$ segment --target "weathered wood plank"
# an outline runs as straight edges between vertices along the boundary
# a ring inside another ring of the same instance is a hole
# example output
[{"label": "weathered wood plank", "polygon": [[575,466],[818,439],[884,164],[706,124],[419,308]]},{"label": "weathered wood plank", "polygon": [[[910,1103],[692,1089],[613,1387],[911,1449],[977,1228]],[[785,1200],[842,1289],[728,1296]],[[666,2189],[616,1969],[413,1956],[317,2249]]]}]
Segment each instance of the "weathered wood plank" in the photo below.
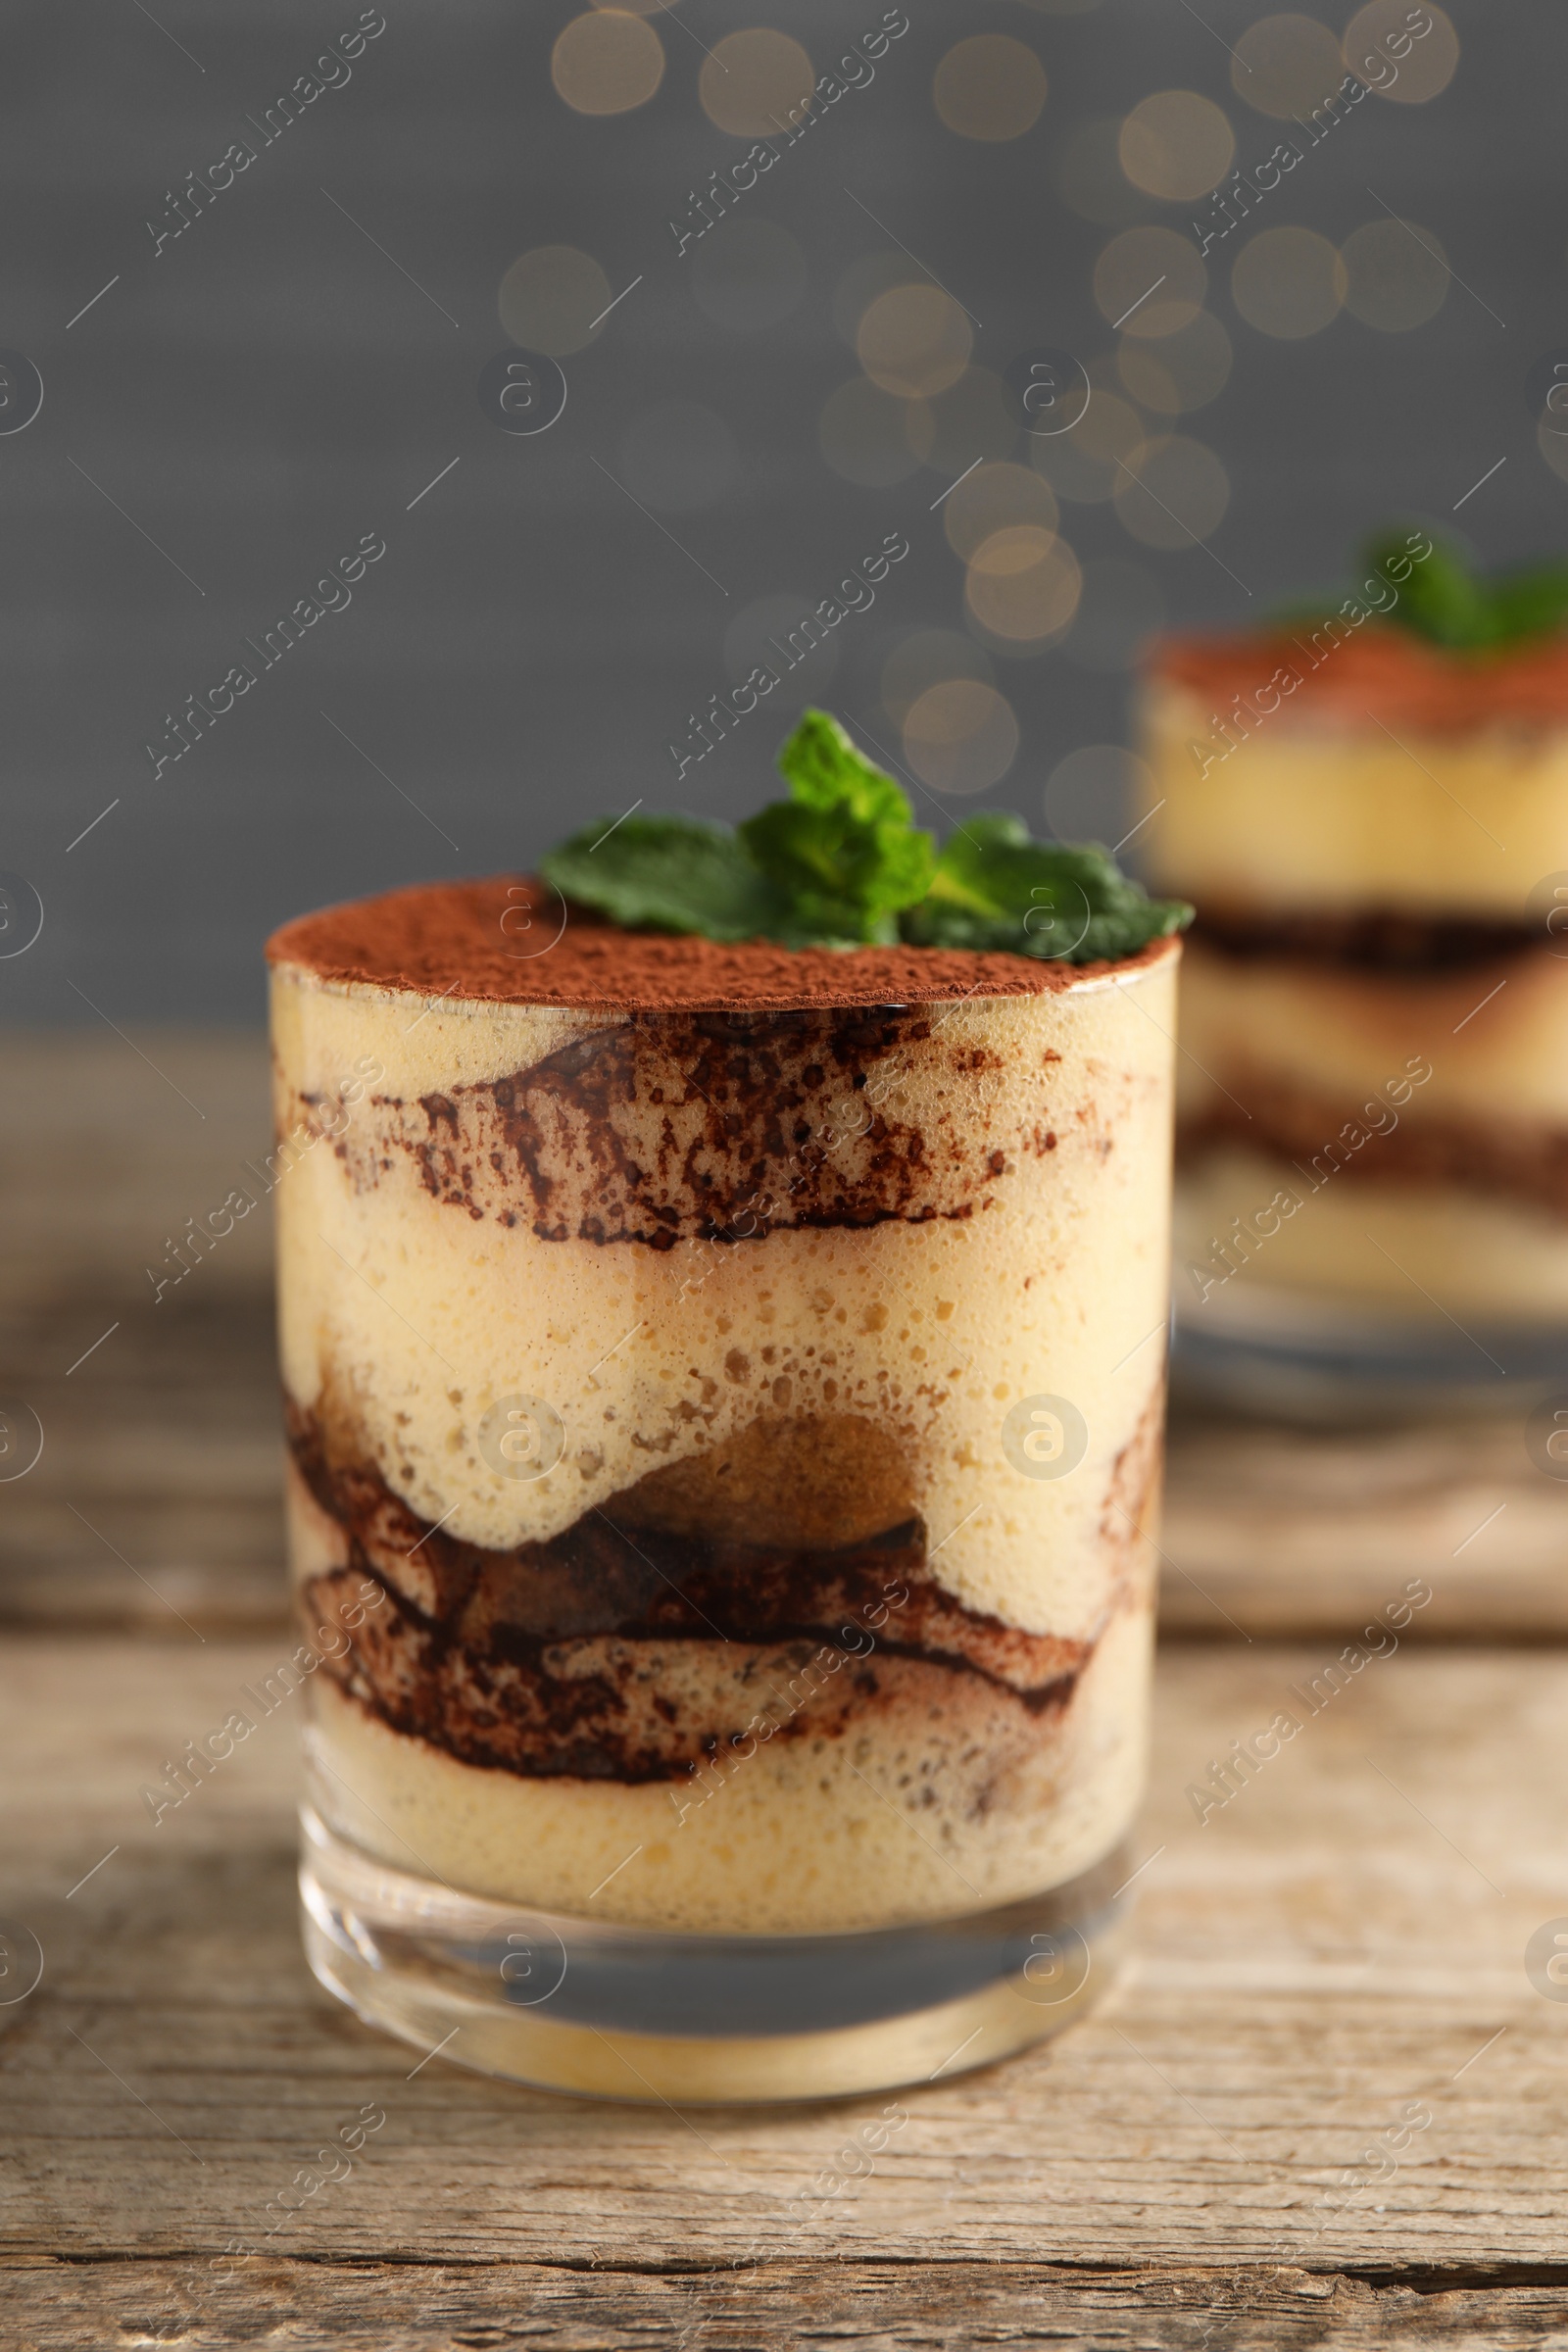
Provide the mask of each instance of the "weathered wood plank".
[{"label": "weathered wood plank", "polygon": [[[11,2247],[91,2263],[207,2256],[266,2230],[265,2209],[364,2100],[380,2102],[388,2121],[354,2166],[272,2243],[296,2261],[710,2265],[760,2259],[1038,2263],[1138,2268],[1274,2264],[1374,2273],[1556,2264],[1568,2179],[1568,2007],[1534,1990],[1522,1964],[1528,1936],[1568,1909],[1561,1870],[1561,1751],[1568,1661],[1552,1653],[1408,1650],[1367,1666],[1314,1716],[1290,1695],[1325,1663],[1321,1649],[1178,1647],[1161,1665],[1159,1724],[1137,1963],[1090,2024],[1005,2068],[900,2094],[907,2122],[821,2226],[790,2209],[877,2101],[797,2111],[678,2114],[570,2103],[411,2058],[318,1993],[298,1957],[288,1809],[296,1730],[287,1704],[157,1831],[138,1810],[139,1785],[275,1660],[276,1644],[183,1638],[180,1643],[15,1638],[1,1666],[9,1909],[35,1929],[47,1957],[39,1992],[1,2014]],[[1305,1727],[1242,1793],[1200,1827],[1184,1792],[1207,1762],[1293,1703]]]},{"label": "weathered wood plank", "polygon": [[1428,2291],[1290,2270],[1269,2273],[1054,2271],[1037,2262],[916,2266],[870,2262],[769,2263],[734,2272],[576,2271],[541,2265],[268,2263],[235,2281],[193,2263],[161,2261],[0,2268],[17,2352],[100,2352],[109,2342],[176,2343],[186,2352],[243,2343],[329,2344],[346,2352],[726,2352],[774,2343],[815,2352],[850,2343],[859,2352],[979,2352],[1042,2341],[1067,2352],[1368,2352],[1446,2344],[1455,2352],[1535,2352],[1568,2343],[1568,2285]]},{"label": "weathered wood plank", "polygon": [[[266,1038],[255,1031],[138,1031],[133,1040],[102,1027],[75,1032],[0,1029],[0,1086],[17,1114],[0,1126],[0,1178],[9,1215],[5,1279],[8,1299],[48,1301],[66,1278],[79,1285],[84,1297],[101,1284],[115,1297],[153,1296],[144,1268],[162,1262],[166,1241],[178,1237],[188,1217],[203,1221],[244,1178],[244,1163],[270,1147],[269,1058]],[[265,1279],[270,1244],[266,1220],[245,1217],[212,1254],[208,1274],[219,1283]]]},{"label": "weathered wood plank", "polygon": [[[270,1298],[253,1289],[242,1295],[165,1302],[155,1316],[147,1300],[93,1298],[88,1312],[64,1299],[52,1310],[0,1318],[0,1395],[21,1395],[43,1422],[44,1449],[32,1471],[0,1487],[0,1620],[67,1628],[94,1624],[177,1630],[178,1613],[203,1626],[235,1629],[281,1624],[286,1605],[282,1567],[281,1435]],[[62,1374],[63,1349],[85,1328],[108,1329],[120,1308],[121,1328],[69,1379]],[[5,1380],[8,1363],[25,1368]]]},{"label": "weathered wood plank", "polygon": [[1160,1606],[1165,1629],[1214,1638],[1355,1626],[1414,1575],[1431,1583],[1434,1598],[1420,1620],[1420,1640],[1568,1633],[1568,1488],[1539,1471],[1525,1447],[1525,1421],[1534,1391],[1511,1415],[1381,1428],[1311,1430],[1232,1421],[1177,1410],[1170,1425]]},{"label": "weathered wood plank", "polygon": [[[270,1297],[270,1212],[258,1165],[270,1138],[267,1044],[256,1033],[148,1034],[132,1045],[108,1030],[78,1034],[0,1033],[0,1094],[29,1112],[0,1125],[0,1195],[6,1201],[6,1248],[0,1263],[0,1396],[24,1398],[44,1424],[44,1452],[26,1477],[0,1485],[0,1619],[33,1623],[174,1626],[174,1609],[206,1625],[253,1626],[279,1621],[282,1607],[278,1419]],[[246,1185],[259,1203],[201,1252],[186,1247],[187,1277],[169,1248]],[[170,1285],[157,1298],[147,1269]]]}]

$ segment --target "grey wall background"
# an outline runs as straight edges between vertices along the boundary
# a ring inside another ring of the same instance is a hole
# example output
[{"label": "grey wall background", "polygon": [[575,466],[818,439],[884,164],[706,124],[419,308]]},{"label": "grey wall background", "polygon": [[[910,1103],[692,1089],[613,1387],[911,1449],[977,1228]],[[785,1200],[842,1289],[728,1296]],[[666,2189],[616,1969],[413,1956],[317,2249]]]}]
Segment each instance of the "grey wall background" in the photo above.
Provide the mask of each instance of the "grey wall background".
[{"label": "grey wall background", "polygon": [[[1008,0],[907,0],[910,31],[747,200],[805,256],[805,292],[777,322],[744,331],[704,312],[665,222],[696,182],[745,151],[698,104],[704,46],[759,22],[792,32],[818,64],[883,13],[878,2],[691,0],[657,23],[667,69],[648,105],[604,119],[574,113],[552,88],[551,53],[574,1],[385,0],[386,32],[199,220],[156,256],[145,223],[359,17],[354,0],[275,0],[265,11],[121,0],[13,0],[6,25],[6,286],[0,339],[41,370],[44,408],[24,432],[0,437],[0,668],[7,717],[0,864],[29,881],[47,909],[38,943],[0,964],[0,1019],[200,1022],[261,1018],[260,941],[288,913],[409,879],[523,865],[564,828],[636,801],[738,818],[768,796],[782,696],[677,786],[666,747],[690,709],[745,673],[725,636],[760,599],[815,600],[890,530],[911,543],[871,612],[845,625],[823,700],[899,748],[880,691],[888,656],[919,629],[964,630],[963,572],[931,504],[960,467],[950,444],[888,487],[857,487],[830,470],[817,446],[822,405],[858,368],[832,316],[845,271],[897,246],[844,192],[848,186],[978,318],[974,363],[999,373],[1022,348],[1048,342],[1107,363],[1117,340],[1093,300],[1094,262],[1116,224],[1087,220],[1060,192],[1072,133],[1163,88],[1201,92],[1226,109],[1244,166],[1267,155],[1281,127],[1236,97],[1228,50],[1265,10],[1229,0],[1112,0],[1067,15]],[[1208,305],[1235,346],[1225,391],[1181,424],[1223,461],[1231,502],[1210,542],[1166,552],[1139,543],[1104,499],[1063,505],[1062,527],[1084,564],[1133,564],[1176,620],[1244,619],[1303,583],[1339,580],[1358,535],[1390,511],[1445,521],[1472,482],[1506,460],[1454,518],[1492,562],[1562,545],[1568,490],[1539,454],[1530,370],[1568,336],[1568,219],[1561,161],[1568,19],[1523,0],[1448,1],[1463,54],[1447,90],[1423,106],[1369,100],[1273,196],[1266,225],[1309,225],[1340,244],[1385,203],[1439,238],[1458,278],[1429,324],[1385,334],[1347,314],[1304,341],[1259,333],[1230,300],[1238,234],[1210,255]],[[497,289],[518,255],[551,242],[581,247],[626,296],[588,346],[565,358],[567,410],[548,433],[513,438],[480,413],[476,375],[505,345]],[[990,660],[1022,737],[1006,780],[983,797],[1042,820],[1045,778],[1076,748],[1122,738],[1128,676],[1086,621],[1045,652]],[[367,532],[385,537],[386,557],[187,757],[155,779],[143,745]],[[1045,64],[1051,94],[1033,130],[1002,144],[955,136],[932,106],[932,73],[957,38],[992,29],[1024,40]],[[643,420],[667,402],[700,403],[728,428],[735,464],[707,502],[650,519],[601,469],[634,480]],[[1048,813],[1058,833],[1119,832],[1117,788],[1089,781],[1060,788]],[[1120,220],[1185,226],[1201,204],[1164,204],[1122,187]]]}]

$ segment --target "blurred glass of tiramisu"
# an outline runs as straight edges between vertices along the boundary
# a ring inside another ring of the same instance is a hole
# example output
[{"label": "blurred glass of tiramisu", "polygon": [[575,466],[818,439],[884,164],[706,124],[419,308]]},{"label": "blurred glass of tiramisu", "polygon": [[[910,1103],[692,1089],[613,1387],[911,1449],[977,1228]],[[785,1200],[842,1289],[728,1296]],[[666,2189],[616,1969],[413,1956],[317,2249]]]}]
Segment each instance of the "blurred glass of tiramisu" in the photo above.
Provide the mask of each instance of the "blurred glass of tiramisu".
[{"label": "blurred glass of tiramisu", "polygon": [[1375,543],[1352,594],[1250,630],[1166,637],[1147,665],[1143,734],[1152,786],[1145,839],[1156,887],[1179,889],[1199,906],[1182,987],[1175,1293],[1184,1359],[1198,1379],[1258,1401],[1323,1402],[1360,1387],[1395,1399],[1568,1368],[1568,571],[1559,564],[1481,577],[1449,547],[1413,528]]}]

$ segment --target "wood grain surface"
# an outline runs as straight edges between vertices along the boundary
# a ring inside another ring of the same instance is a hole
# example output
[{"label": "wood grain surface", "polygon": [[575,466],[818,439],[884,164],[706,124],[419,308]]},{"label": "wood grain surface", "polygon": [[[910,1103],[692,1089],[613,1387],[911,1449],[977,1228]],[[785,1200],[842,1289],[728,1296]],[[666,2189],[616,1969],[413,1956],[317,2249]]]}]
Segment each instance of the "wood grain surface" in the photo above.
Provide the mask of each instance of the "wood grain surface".
[{"label": "wood grain surface", "polygon": [[[273,1641],[13,1636],[3,1667],[8,1908],[43,1947],[43,1983],[3,2015],[8,2248],[25,2267],[12,2283],[82,2339],[161,2285],[196,2299],[196,2342],[263,2336],[280,2307],[324,2329],[366,2265],[400,2273],[389,2308],[410,2343],[635,2341],[784,2341],[792,2328],[853,2334],[866,2278],[903,2282],[890,2304],[863,2306],[871,2341],[1001,2341],[1020,2326],[1102,2341],[1204,2341],[1178,2288],[1190,2278],[1217,2342],[1362,2341],[1381,2288],[1419,2286],[1398,2324],[1432,2331],[1427,2290],[1556,2287],[1568,2179],[1568,2005],[1536,1989],[1524,1967],[1529,1937],[1568,1910],[1560,1823],[1568,1661],[1554,1653],[1404,1648],[1366,1667],[1236,1799],[1200,1825],[1186,1790],[1232,1740],[1262,1725],[1326,1663],[1322,1646],[1180,1645],[1164,1658],[1135,1960],[1086,2026],[1011,2065],[901,2093],[907,2122],[824,2226],[803,2225],[789,2206],[880,2100],[795,2111],[681,2112],[568,2102],[428,2062],[364,2028],[315,1987],[300,1959],[292,1880],[296,1728],[285,1707],[155,1831],[139,1788],[275,1660]],[[266,2243],[266,2208],[366,2100],[388,2118],[346,2177]],[[768,2298],[756,2265],[787,2266],[785,2302]],[[225,2274],[208,2267],[234,2240],[260,2255]],[[408,2283],[426,2265],[445,2276],[427,2306]],[[1537,2296],[1520,2328],[1568,2313]]]},{"label": "wood grain surface", "polygon": [[1524,1424],[1534,1392],[1507,1415],[1344,1429],[1303,1429],[1174,1410],[1169,1433],[1160,1606],[1164,1632],[1213,1639],[1355,1627],[1409,1576],[1424,1577],[1434,1592],[1416,1637],[1422,1640],[1521,1640],[1568,1634],[1568,1487],[1542,1474],[1526,1450]]},{"label": "wood grain surface", "polygon": [[841,2259],[760,2264],[739,2271],[661,2271],[633,2260],[587,2269],[529,2263],[268,2264],[215,2288],[193,2265],[161,2261],[0,2266],[0,2296],[15,2317],[7,2352],[95,2352],[122,2345],[344,2347],[349,2352],[731,2352],[777,2344],[813,2352],[936,2352],[1044,2344],[1066,2352],[1401,2352],[1436,2344],[1454,2352],[1565,2352],[1568,2293],[1548,2283],[1506,2289],[1404,2284],[1283,2269],[1267,2272],[1060,2270],[1037,2261],[914,2265]]}]

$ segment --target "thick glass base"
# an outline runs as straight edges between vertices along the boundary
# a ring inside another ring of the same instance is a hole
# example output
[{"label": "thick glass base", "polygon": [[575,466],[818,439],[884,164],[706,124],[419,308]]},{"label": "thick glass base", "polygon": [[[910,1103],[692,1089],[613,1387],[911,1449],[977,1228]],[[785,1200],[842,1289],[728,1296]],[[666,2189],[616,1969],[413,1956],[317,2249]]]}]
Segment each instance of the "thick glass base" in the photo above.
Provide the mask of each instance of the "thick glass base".
[{"label": "thick glass base", "polygon": [[793,1936],[684,1935],[519,1910],[389,1866],[349,1845],[306,1806],[301,1876],[306,1952],[318,1980],[364,2018],[426,2053],[543,2088],[617,2100],[710,2104],[815,2100],[903,2086],[989,2065],[1059,2031],[1084,2012],[1110,1979],[1124,1915],[1125,1848],[1069,1884],[1036,1898],[966,1918],[861,1933]]},{"label": "thick glass base", "polygon": [[1311,1421],[1341,1420],[1369,1412],[1389,1418],[1416,1418],[1448,1411],[1518,1412],[1549,1393],[1568,1392],[1568,1330],[1559,1323],[1500,1322],[1467,1313],[1461,1322],[1398,1315],[1357,1301],[1256,1285],[1220,1308],[1216,1300],[1196,1309],[1179,1300],[1172,1356],[1172,1391],[1186,1398],[1245,1413]]}]

